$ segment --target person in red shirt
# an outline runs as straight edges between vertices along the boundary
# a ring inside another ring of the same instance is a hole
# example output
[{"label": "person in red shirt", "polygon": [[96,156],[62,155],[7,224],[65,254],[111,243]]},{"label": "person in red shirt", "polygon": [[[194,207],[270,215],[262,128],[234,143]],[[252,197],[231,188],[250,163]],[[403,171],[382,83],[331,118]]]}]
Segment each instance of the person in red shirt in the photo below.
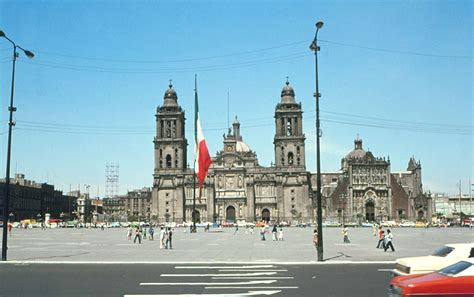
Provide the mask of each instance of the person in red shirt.
[{"label": "person in red shirt", "polygon": [[10,223],[8,223],[8,232],[11,237],[13,225]]},{"label": "person in red shirt", "polygon": [[[376,248],[380,248],[384,248],[385,250],[385,246],[384,237],[385,237],[384,232],[382,228],[382,226],[380,226],[379,229],[379,240]],[[380,244],[382,244],[382,246],[380,247]]]}]

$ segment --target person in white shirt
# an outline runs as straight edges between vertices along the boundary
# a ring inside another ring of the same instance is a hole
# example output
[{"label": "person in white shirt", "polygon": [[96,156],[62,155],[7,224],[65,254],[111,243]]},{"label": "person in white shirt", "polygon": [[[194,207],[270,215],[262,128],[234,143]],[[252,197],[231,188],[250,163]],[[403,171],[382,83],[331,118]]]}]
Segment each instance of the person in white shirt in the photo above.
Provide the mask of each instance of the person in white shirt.
[{"label": "person in white shirt", "polygon": [[384,251],[386,252],[389,247],[390,247],[393,253],[395,250],[392,243],[393,235],[389,229],[387,229],[387,235],[385,237],[385,244]]}]

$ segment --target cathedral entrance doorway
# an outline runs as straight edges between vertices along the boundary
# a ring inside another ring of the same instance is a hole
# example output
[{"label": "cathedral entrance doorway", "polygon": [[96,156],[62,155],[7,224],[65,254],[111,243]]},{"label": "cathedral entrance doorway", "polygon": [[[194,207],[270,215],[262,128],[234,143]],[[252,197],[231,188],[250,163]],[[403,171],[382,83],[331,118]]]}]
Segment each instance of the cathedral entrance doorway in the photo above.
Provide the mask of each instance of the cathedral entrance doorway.
[{"label": "cathedral entrance doorway", "polygon": [[367,202],[365,206],[366,212],[366,220],[369,222],[371,222],[375,220],[375,209],[374,202],[370,201],[368,202]]},{"label": "cathedral entrance doorway", "polygon": [[231,222],[235,222],[236,218],[236,212],[234,207],[232,206],[228,206],[226,210],[226,221]]},{"label": "cathedral entrance doorway", "polygon": [[195,222],[198,223],[202,222],[201,221],[200,216],[200,212],[196,210],[196,211],[192,213],[193,222],[195,217]]},{"label": "cathedral entrance doorway", "polygon": [[420,221],[424,219],[424,213],[421,209],[419,212],[418,210],[418,220],[420,220]]},{"label": "cathedral entrance doorway", "polygon": [[268,223],[270,220],[270,212],[269,210],[265,208],[264,210],[263,208],[262,215],[262,220]]}]

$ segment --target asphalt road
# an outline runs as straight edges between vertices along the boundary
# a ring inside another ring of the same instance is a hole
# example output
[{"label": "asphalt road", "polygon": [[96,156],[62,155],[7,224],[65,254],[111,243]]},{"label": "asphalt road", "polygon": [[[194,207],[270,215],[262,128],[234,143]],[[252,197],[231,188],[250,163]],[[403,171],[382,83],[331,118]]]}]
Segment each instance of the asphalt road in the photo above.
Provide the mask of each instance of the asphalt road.
[{"label": "asphalt road", "polygon": [[387,287],[391,277],[389,271],[394,264],[316,264],[308,265],[254,264],[137,264],[26,264],[0,263],[0,297],[19,296],[126,296],[130,297],[147,296],[295,296],[351,296],[355,297],[386,296]]}]

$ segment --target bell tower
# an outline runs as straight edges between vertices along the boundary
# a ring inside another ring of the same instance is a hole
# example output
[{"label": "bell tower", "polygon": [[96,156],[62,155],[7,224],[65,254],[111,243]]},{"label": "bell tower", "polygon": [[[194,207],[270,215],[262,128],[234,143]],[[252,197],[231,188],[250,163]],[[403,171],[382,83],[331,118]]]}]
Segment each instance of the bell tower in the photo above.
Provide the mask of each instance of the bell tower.
[{"label": "bell tower", "polygon": [[177,102],[178,97],[176,92],[173,88],[171,82],[164,95],[164,102],[163,106],[158,106],[156,113],[156,135],[154,139],[155,161],[155,166],[154,175],[158,175],[162,173],[176,173],[185,171],[187,166],[187,141],[185,137],[185,113]]},{"label": "bell tower", "polygon": [[287,168],[292,168],[301,170],[305,170],[305,136],[303,132],[302,121],[302,114],[301,103],[296,103],[295,98],[295,93],[288,80],[287,81],[281,92],[281,100],[277,105],[275,111],[275,135],[274,140],[275,162],[276,167]]}]

